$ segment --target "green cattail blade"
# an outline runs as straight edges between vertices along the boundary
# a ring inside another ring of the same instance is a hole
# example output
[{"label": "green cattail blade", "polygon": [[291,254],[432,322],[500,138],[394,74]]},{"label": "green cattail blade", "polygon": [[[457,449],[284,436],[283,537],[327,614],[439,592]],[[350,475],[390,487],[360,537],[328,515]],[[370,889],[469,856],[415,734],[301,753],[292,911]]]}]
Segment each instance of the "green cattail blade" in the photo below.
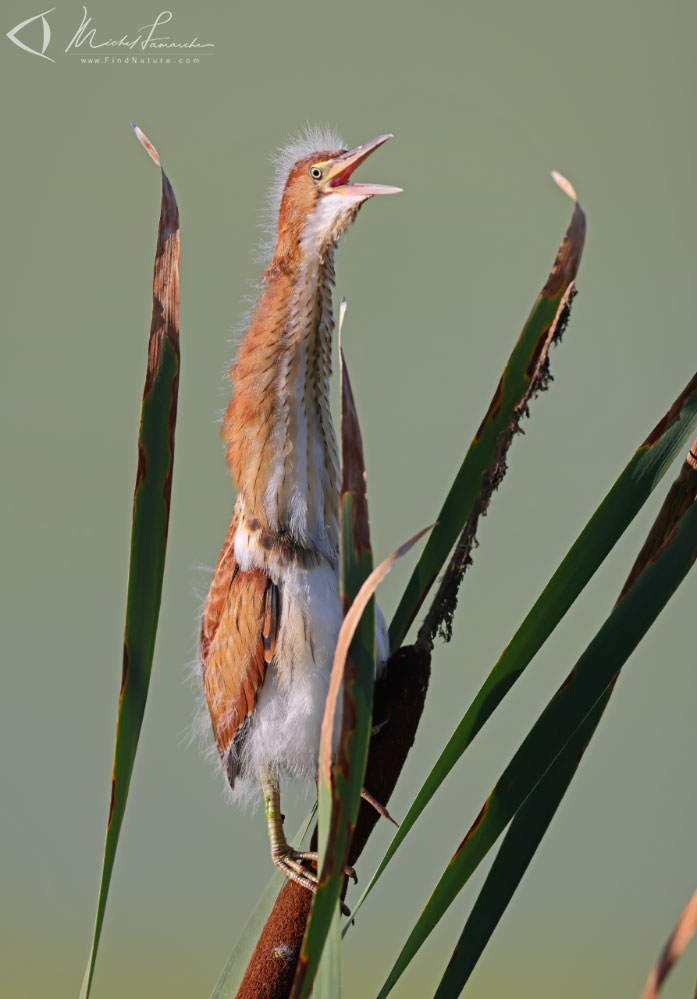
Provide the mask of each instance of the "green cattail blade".
[{"label": "green cattail blade", "polygon": [[[344,617],[335,652],[320,741],[318,843],[319,847],[319,880],[301,949],[291,995],[292,999],[302,999],[309,995],[329,931],[337,931],[337,911],[351,839],[357,818],[371,732],[373,686],[375,665],[375,633],[374,592],[397,560],[405,554],[426,531],[419,532],[373,569],[369,530],[365,472],[361,435],[349,377],[340,343],[342,411],[341,427],[342,449],[342,482],[340,500],[340,588]],[[332,945],[331,955],[325,955],[324,981],[337,981],[338,948]],[[335,722],[340,692],[342,699],[336,753],[332,753]],[[342,302],[342,321],[346,305]]]},{"label": "green cattail blade", "polygon": [[390,650],[394,651],[400,647],[412,622],[467,522],[476,523],[505,472],[505,456],[531,401],[548,384],[548,347],[560,338],[567,323],[571,302],[575,293],[574,282],[580,262],[585,238],[586,218],[568,181],[556,174],[555,180],[575,202],[573,213],[550,275],[535,303],[504,370],[487,412],[470,446],[437,518],[436,524],[403,594],[390,626]]},{"label": "green cattail blade", "polygon": [[[118,709],[110,804],[93,940],[80,995],[84,999],[89,997],[110,882],[146,703],[154,650],[162,587],[169,519],[180,359],[179,354],[179,220],[177,203],[167,175],[161,170],[162,183],[161,207],[153,281],[153,309],[148,346],[148,355],[138,445],[138,463],[134,496],[121,689]],[[159,166],[159,157],[150,142],[137,127],[133,126],[140,142]]]},{"label": "green cattail blade", "polygon": [[582,754],[601,718],[606,704],[596,705],[561,753],[515,815],[473,908],[436,993],[435,999],[452,999],[460,994],[524,874],[576,771]]},{"label": "green cattail blade", "polygon": [[624,596],[617,604],[564,683],[546,707],[491,792],[470,829],[450,861],[404,946],[378,998],[385,998],[483,858],[596,705],[606,697],[609,689],[634,649],[653,623],[697,558],[697,503],[693,502],[676,523],[668,541],[643,569]]},{"label": "green cattail blade", "polygon": [[[460,994],[530,862],[576,772],[587,747],[604,713],[615,685],[613,681],[515,815],[459,939],[436,994],[436,999],[447,999]],[[668,494],[622,590],[619,600],[624,598],[646,567],[666,543],[683,514],[695,501],[697,494],[697,440]]]},{"label": "green cattail blade", "polygon": [[342,991],[342,978],[341,929],[339,909],[337,905],[331,921],[321,959],[318,967],[312,994],[313,999],[341,999]]},{"label": "green cattail blade", "polygon": [[436,792],[482,727],[522,674],[640,510],[675,458],[691,437],[697,424],[697,375],[696,373],[659,422],[636,451],[559,566],[487,677],[420,789],[374,874],[364,890],[354,910],[355,914]]},{"label": "green cattail blade", "polygon": [[[318,814],[319,880],[302,943],[291,994],[294,999],[303,999],[310,994],[330,927],[336,920],[350,838],[356,819],[371,727],[375,645],[373,597],[366,600],[351,629],[347,629],[351,607],[373,568],[370,538],[363,448],[356,409],[340,341],[342,474],[339,507],[340,543],[340,590],[345,620],[337,643],[322,727],[318,790]],[[325,958],[323,978],[336,980],[340,975],[337,949]],[[342,698],[336,753],[333,761],[334,736],[340,690]],[[343,300],[339,328],[340,335],[346,306]]]},{"label": "green cattail blade", "polygon": [[[606,708],[615,685],[613,681],[549,769],[516,813],[462,932],[436,994],[436,999],[459,995],[518,885],[558,808]],[[676,480],[671,487],[622,590],[619,600],[624,598],[649,562],[654,559],[668,539],[685,511],[694,503],[697,496],[697,441],[695,441]]]}]

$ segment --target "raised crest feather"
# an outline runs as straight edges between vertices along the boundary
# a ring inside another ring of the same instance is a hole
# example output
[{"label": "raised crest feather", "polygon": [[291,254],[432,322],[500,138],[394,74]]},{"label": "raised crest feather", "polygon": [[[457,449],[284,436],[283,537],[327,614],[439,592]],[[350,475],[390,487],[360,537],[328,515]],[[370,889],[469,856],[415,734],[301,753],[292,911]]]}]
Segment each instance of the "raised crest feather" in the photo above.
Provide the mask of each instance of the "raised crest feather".
[{"label": "raised crest feather", "polygon": [[264,235],[259,251],[259,260],[265,262],[272,257],[276,238],[276,228],[283,191],[291,168],[299,160],[314,152],[326,150],[337,151],[347,149],[346,143],[336,130],[328,126],[306,122],[303,128],[291,136],[286,144],[277,148],[270,158],[273,168],[273,179],[267,194],[266,203],[262,211],[262,227]]}]

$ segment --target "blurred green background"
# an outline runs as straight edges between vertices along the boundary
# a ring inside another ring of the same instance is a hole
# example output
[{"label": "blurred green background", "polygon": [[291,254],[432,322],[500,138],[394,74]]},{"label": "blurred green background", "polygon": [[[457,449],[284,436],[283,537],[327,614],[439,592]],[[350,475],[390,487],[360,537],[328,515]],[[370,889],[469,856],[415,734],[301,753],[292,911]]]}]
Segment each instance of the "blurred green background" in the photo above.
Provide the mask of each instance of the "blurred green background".
[{"label": "blurred green background", "polygon": [[[82,50],[63,52],[83,17],[80,5],[60,3],[49,15],[52,63],[14,47],[3,34],[40,9],[26,0],[4,3],[1,40],[4,154],[2,413],[4,486],[2,607],[5,664],[0,724],[3,975],[6,995],[76,997],[89,947],[106,819],[120,663],[131,507],[160,179],[128,127],[134,119],[157,146],[176,192],[182,217],[181,298],[182,372],[169,551],[151,694],[117,861],[95,980],[95,999],[155,996],[206,998],[270,870],[263,817],[225,805],[219,780],[187,738],[196,699],[188,678],[195,657],[196,618],[227,524],[233,498],[218,439],[218,415],[229,397],[225,375],[258,273],[259,213],[270,178],[269,153],[307,120],[335,124],[351,146],[388,130],[397,136],[361,171],[361,179],[403,185],[405,194],[366,206],[339,252],[337,292],[349,298],[345,347],[363,427],[375,554],[380,558],[433,517],[490,398],[502,367],[552,261],[572,207],[548,178],[553,167],[573,179],[590,221],[571,327],[552,357],[554,379],[513,448],[508,476],[480,530],[480,545],[462,591],[453,645],[436,649],[432,687],[418,740],[390,808],[400,818],[475,690],[616,474],[696,369],[692,292],[695,270],[694,3],[374,3],[178,4],[167,30],[175,39],[213,41],[196,65],[87,64]],[[697,576],[691,575],[633,658],[567,799],[468,987],[472,997],[638,996],[649,967],[695,886],[695,604]],[[666,490],[660,490],[450,779],[365,908],[346,945],[346,996],[375,994],[438,876],[514,748],[607,613]],[[406,999],[431,995],[485,871],[459,899],[394,995]],[[157,4],[89,2],[97,41],[131,35],[158,15]],[[694,947],[665,989],[668,997],[691,995],[695,972]],[[385,823],[359,864],[364,883],[392,834]],[[381,591],[388,617],[414,561],[408,558]],[[308,800],[285,793],[288,828],[297,826]],[[41,45],[38,21],[20,36],[32,47]]]}]

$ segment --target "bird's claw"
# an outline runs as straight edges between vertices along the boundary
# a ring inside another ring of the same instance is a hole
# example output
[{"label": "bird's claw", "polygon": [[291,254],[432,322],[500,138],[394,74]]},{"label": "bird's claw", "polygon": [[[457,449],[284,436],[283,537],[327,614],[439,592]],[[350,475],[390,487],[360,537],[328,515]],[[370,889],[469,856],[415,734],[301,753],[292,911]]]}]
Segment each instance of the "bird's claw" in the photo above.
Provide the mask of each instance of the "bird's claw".
[{"label": "bird's claw", "polygon": [[[318,880],[316,869],[318,861],[318,853],[314,851],[301,852],[289,847],[285,850],[279,850],[272,854],[273,863],[288,879],[306,888],[314,894],[317,890]],[[357,875],[354,868],[347,865],[344,869],[344,875],[353,879],[354,883],[357,883]],[[350,916],[350,910],[340,898],[340,907],[343,915]],[[314,865],[314,869],[305,865],[309,863]]]},{"label": "bird's claw", "polygon": [[301,863],[296,851],[290,849],[285,852],[278,851],[272,854],[272,859],[274,864],[281,873],[289,880],[306,888],[313,893],[316,891],[317,883],[317,876],[315,872],[307,868]]}]

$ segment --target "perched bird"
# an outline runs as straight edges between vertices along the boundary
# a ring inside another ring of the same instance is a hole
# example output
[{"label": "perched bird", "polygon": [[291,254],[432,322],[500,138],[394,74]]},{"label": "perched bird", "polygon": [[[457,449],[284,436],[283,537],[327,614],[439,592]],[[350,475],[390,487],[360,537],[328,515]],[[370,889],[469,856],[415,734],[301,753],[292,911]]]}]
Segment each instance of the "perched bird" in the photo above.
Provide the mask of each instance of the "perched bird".
[{"label": "perched bird", "polygon": [[[227,461],[237,493],[231,523],[213,576],[201,624],[200,649],[205,696],[220,759],[234,797],[245,797],[261,781],[273,862],[288,878],[315,890],[314,854],[296,852],[285,840],[278,779],[283,775],[316,780],[321,723],[335,647],[342,619],[338,569],[338,518],[339,458],[328,398],[332,361],[334,258],[336,243],[363,203],[375,195],[399,193],[400,188],[349,182],[354,170],[391,135],[383,135],[348,152],[336,136],[313,132],[282,150],[277,166],[280,200],[273,255],[261,279],[260,294],[230,372],[234,392],[221,429]],[[378,661],[387,659],[387,639],[383,615],[377,615],[376,644]]]}]

